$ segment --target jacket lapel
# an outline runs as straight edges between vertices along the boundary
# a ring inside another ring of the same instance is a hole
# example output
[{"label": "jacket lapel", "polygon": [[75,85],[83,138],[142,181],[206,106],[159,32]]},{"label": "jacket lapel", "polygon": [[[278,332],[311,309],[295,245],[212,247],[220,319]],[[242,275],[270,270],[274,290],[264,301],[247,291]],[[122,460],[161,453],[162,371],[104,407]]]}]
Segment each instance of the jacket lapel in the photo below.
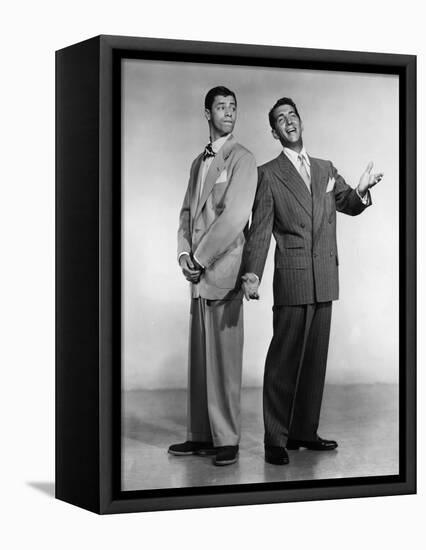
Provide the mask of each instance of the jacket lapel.
[{"label": "jacket lapel", "polygon": [[292,193],[301,205],[310,216],[312,216],[312,197],[305,183],[297,170],[291,162],[285,155],[283,152],[277,158],[279,168],[276,175]]},{"label": "jacket lapel", "polygon": [[310,157],[311,179],[311,187],[313,203],[313,233],[314,239],[321,225],[323,219],[324,209],[324,189],[321,188],[321,172],[320,167],[316,160]]},{"label": "jacket lapel", "polygon": [[192,219],[194,221],[198,203],[199,193],[201,182],[202,167],[202,163],[203,155],[201,154],[197,159],[195,168],[190,201],[190,211],[192,215]]},{"label": "jacket lapel", "polygon": [[[197,218],[203,208],[206,201],[213,188],[214,185],[217,179],[225,167],[225,165],[234,144],[235,144],[235,140],[232,135],[231,135],[218,152],[214,158],[211,164],[205,179],[202,192],[196,211],[194,218]],[[202,166],[200,164],[200,168],[199,172],[201,177]]]}]

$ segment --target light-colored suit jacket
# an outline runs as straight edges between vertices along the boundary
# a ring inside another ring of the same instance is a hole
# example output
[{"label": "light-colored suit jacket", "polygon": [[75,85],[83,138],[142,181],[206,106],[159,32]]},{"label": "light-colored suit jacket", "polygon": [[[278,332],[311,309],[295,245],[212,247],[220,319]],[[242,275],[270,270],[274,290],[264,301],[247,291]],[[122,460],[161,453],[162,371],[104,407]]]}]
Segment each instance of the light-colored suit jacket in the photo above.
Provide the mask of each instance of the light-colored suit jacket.
[{"label": "light-colored suit jacket", "polygon": [[249,220],[257,186],[257,171],[255,159],[251,152],[238,143],[231,134],[217,154],[210,165],[200,197],[199,192],[203,154],[199,155],[192,163],[188,185],[181,210],[178,234],[178,256],[183,252],[192,253],[205,269],[200,281],[197,285],[191,285],[193,298],[198,296],[213,300],[241,298],[240,283],[242,255],[245,243],[245,236],[244,232]]},{"label": "light-colored suit jacket", "polygon": [[371,202],[370,194],[368,204],[364,204],[354,189],[347,184],[330,161],[310,157],[311,165],[311,194],[297,170],[283,152],[277,158],[259,167],[258,188],[253,210],[253,216],[244,256],[244,271],[256,273],[261,279],[272,233],[276,241],[274,279],[273,285],[275,305],[296,305],[337,300],[339,295],[338,274],[338,256],[336,236],[336,211],[351,215],[359,215]]}]

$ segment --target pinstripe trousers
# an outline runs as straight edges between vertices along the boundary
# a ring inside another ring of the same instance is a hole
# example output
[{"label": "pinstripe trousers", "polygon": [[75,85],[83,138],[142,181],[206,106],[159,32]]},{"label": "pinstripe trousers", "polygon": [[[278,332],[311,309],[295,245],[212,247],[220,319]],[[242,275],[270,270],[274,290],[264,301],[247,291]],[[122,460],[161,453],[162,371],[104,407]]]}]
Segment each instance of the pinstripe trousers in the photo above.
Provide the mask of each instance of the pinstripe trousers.
[{"label": "pinstripe trousers", "polygon": [[319,303],[291,306],[273,306],[273,337],[267,354],[264,374],[263,405],[265,432],[265,444],[285,447],[288,438],[310,441],[316,440],[325,378],[331,320],[332,302]]}]

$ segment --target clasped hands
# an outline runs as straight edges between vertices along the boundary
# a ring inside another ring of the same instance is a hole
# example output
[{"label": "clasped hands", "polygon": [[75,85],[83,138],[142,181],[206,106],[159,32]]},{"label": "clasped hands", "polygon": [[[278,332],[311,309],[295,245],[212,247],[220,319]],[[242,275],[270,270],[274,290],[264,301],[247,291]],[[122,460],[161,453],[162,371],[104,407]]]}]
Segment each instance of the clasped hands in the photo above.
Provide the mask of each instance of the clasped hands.
[{"label": "clasped hands", "polygon": [[186,254],[182,254],[179,260],[179,263],[186,280],[194,284],[198,283],[204,270],[204,268],[194,259],[192,255]]}]

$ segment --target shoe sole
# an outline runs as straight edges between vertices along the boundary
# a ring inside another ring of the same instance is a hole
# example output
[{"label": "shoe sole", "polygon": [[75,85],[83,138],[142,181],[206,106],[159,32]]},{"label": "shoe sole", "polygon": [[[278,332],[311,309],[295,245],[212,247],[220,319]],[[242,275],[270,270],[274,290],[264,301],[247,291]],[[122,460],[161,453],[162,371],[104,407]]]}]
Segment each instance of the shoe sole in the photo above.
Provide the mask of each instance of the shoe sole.
[{"label": "shoe sole", "polygon": [[190,456],[195,454],[195,452],[184,452],[178,451],[168,450],[168,453],[175,456]]},{"label": "shoe sole", "polygon": [[168,450],[168,453],[175,456],[210,456],[216,454],[216,451],[212,450],[206,450],[194,451],[186,452],[178,451]]},{"label": "shoe sole", "polygon": [[302,446],[304,445],[292,445],[285,448],[288,450],[297,450],[304,449],[312,451],[331,451],[336,449],[337,447],[338,446],[326,448],[318,448],[318,449]]},{"label": "shoe sole", "polygon": [[222,460],[218,461],[216,460],[214,461],[214,465],[219,466],[225,466],[233,464],[237,462],[238,460],[238,456],[233,459],[227,460]]}]

